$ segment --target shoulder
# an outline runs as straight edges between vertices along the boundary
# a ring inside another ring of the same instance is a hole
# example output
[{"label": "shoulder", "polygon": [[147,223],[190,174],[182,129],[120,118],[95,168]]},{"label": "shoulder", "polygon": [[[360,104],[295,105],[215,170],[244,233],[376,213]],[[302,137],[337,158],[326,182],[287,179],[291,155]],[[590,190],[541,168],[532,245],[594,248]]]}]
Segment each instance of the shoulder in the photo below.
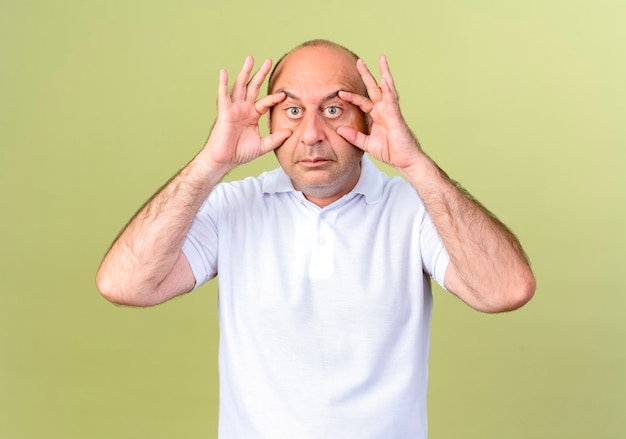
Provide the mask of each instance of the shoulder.
[{"label": "shoulder", "polygon": [[241,198],[248,200],[252,198],[260,196],[267,191],[268,185],[272,186],[274,182],[280,178],[281,169],[275,169],[271,171],[264,172],[258,176],[251,176],[244,179],[218,183],[211,193],[209,197],[228,196],[236,199]]},{"label": "shoulder", "polygon": [[363,173],[364,181],[360,191],[364,196],[364,200],[368,206],[368,211],[376,215],[381,219],[388,218],[398,224],[407,222],[412,223],[421,223],[429,217],[426,207],[416,189],[406,180],[384,165],[379,165],[369,160],[364,162]]},{"label": "shoulder", "polygon": [[364,160],[364,177],[367,181],[367,186],[363,188],[369,202],[377,202],[397,204],[402,205],[413,204],[424,205],[418,193],[410,183],[400,176],[394,173],[393,169],[388,169],[382,168],[368,160],[366,163]]},{"label": "shoulder", "polygon": [[262,173],[258,176],[243,178],[245,179],[222,182],[215,186],[201,209],[211,211],[215,214],[231,211],[241,212],[245,210],[257,210],[266,205],[269,199],[274,198],[270,196],[277,192],[283,192],[283,189],[275,189],[282,184],[284,174],[281,169],[276,169]]}]

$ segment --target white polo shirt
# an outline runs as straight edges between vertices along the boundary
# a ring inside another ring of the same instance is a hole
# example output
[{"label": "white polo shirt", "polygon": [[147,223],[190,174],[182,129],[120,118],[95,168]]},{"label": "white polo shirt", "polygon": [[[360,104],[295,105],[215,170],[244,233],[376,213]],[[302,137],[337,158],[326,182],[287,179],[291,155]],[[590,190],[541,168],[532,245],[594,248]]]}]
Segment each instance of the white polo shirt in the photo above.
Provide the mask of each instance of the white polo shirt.
[{"label": "white polo shirt", "polygon": [[364,156],[360,180],[352,192],[323,209],[306,200],[280,168],[250,179],[218,185],[203,204],[182,247],[199,285],[219,274],[220,361],[220,439],[340,439],[414,439],[427,437],[426,402],[429,331],[432,303],[430,276],[442,285],[449,258],[415,188],[398,177],[389,178]]}]

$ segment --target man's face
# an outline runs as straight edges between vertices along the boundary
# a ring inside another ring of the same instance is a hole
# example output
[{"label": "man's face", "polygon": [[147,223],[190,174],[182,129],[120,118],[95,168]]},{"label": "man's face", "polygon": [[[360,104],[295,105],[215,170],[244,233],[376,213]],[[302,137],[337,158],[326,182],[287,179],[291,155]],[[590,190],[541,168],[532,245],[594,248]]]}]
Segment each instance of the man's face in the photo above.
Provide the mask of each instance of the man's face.
[{"label": "man's face", "polygon": [[364,153],[336,133],[338,126],[348,126],[363,132],[367,130],[365,115],[358,108],[338,98],[338,91],[342,90],[364,94],[364,86],[355,66],[355,60],[345,52],[333,47],[319,46],[299,48],[286,57],[277,70],[275,83],[272,93],[283,91],[288,97],[272,109],[270,121],[270,131],[289,128],[293,133],[275,152],[280,165],[292,181],[294,188],[303,192],[307,198],[320,205],[327,205],[349,192],[357,182],[360,174],[360,159]]}]

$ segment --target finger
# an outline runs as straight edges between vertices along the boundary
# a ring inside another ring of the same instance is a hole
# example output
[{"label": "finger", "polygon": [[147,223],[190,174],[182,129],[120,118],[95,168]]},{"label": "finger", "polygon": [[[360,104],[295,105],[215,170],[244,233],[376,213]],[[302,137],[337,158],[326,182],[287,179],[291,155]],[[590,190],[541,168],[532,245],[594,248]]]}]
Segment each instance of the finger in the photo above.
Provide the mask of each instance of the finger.
[{"label": "finger", "polygon": [[274,132],[265,137],[261,139],[261,148],[263,154],[275,149],[280,146],[292,135],[292,131],[288,129],[283,129]]},{"label": "finger", "polygon": [[337,94],[342,100],[358,107],[362,112],[369,113],[373,108],[373,104],[371,100],[365,97],[355,93],[345,91],[341,91]]},{"label": "finger", "polygon": [[283,92],[279,92],[274,94],[266,96],[260,99],[255,103],[255,107],[256,111],[260,114],[264,114],[271,108],[286,99],[286,94]]},{"label": "finger", "polygon": [[230,99],[228,91],[228,74],[225,69],[221,69],[219,74],[218,93],[218,108],[223,105],[230,102]]},{"label": "finger", "polygon": [[337,127],[337,133],[347,141],[353,145],[367,152],[367,145],[369,136],[353,128],[345,126]]},{"label": "finger", "polygon": [[231,98],[233,101],[237,100],[241,100],[245,99],[246,93],[246,89],[249,78],[254,64],[254,60],[251,56],[247,56],[241,69],[236,79],[232,89]]},{"label": "finger", "polygon": [[398,97],[393,77],[390,70],[386,56],[382,55],[379,59],[379,67],[381,74],[381,88],[384,93],[389,93],[396,101]]},{"label": "finger", "polygon": [[266,59],[265,61],[249,82],[247,87],[245,99],[251,101],[255,101],[259,93],[261,87],[266,77],[270,70],[272,65],[272,61],[270,59]]},{"label": "finger", "polygon": [[368,68],[365,64],[363,60],[359,59],[357,62],[357,69],[366,87],[368,95],[372,100],[377,101],[382,98],[382,93],[380,89],[376,80]]}]

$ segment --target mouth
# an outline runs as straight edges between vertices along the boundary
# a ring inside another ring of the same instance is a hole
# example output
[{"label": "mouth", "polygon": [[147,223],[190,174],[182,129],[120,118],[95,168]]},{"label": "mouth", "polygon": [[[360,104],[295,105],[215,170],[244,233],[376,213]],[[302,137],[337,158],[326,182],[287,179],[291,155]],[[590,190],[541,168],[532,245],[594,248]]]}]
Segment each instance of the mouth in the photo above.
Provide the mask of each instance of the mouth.
[{"label": "mouth", "polygon": [[300,161],[301,164],[307,167],[316,167],[321,166],[331,161],[327,159],[322,157],[315,157],[313,158],[305,158],[301,160]]}]

